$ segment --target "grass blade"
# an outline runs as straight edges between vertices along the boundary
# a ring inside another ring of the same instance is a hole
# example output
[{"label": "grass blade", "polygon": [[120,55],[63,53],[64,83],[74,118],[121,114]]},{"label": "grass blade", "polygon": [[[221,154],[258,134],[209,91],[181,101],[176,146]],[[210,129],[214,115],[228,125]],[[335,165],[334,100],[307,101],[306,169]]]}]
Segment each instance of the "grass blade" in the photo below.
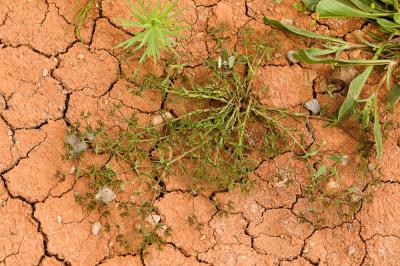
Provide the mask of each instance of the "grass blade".
[{"label": "grass blade", "polygon": [[400,87],[397,83],[389,92],[387,98],[387,108],[392,109],[393,109],[396,104],[400,98]]},{"label": "grass blade", "polygon": [[310,48],[306,49],[300,49],[294,53],[294,57],[298,60],[300,60],[306,63],[313,64],[332,64],[341,66],[352,65],[389,65],[394,63],[390,60],[379,60],[373,59],[369,60],[365,59],[351,60],[345,60],[334,58],[320,58],[317,56],[331,54],[336,52],[337,49],[327,49]]},{"label": "grass blade", "polygon": [[347,44],[347,42],[341,39],[331,37],[319,34],[305,30],[281,23],[281,22],[276,20],[272,20],[265,16],[263,20],[265,24],[270,25],[282,30],[298,35],[310,38],[319,39],[333,42],[338,43]]},{"label": "grass blade", "polygon": [[359,96],[361,91],[365,84],[373,69],[373,66],[368,66],[364,71],[353,80],[350,84],[348,93],[345,100],[340,109],[336,120],[333,124],[336,124],[342,121],[353,109]]},{"label": "grass blade", "polygon": [[376,154],[377,159],[380,159],[382,156],[382,145],[383,147],[382,140],[382,135],[381,128],[379,120],[379,114],[377,100],[375,96],[374,103],[374,125],[373,129],[374,133],[374,137],[376,146],[377,156]]}]

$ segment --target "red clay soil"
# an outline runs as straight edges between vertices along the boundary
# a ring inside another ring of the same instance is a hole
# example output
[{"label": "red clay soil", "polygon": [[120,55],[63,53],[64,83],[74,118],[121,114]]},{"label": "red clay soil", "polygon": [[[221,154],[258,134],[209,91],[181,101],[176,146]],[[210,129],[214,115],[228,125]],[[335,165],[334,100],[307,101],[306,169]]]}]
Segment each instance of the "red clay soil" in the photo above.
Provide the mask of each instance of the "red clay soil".
[{"label": "red clay soil", "polygon": [[[255,189],[246,195],[238,189],[229,192],[211,191],[193,196],[189,182],[182,176],[171,176],[166,182],[167,193],[156,201],[156,206],[162,222],[172,229],[162,250],[153,245],[143,254],[138,254],[134,248],[126,250],[117,243],[115,227],[108,234],[102,230],[97,234],[91,233],[92,225],[100,219],[97,214],[88,211],[74,200],[75,193],[85,190],[85,180],[76,181],[70,174],[61,183],[57,176],[58,171],[70,171],[73,164],[62,159],[65,154],[63,139],[67,126],[77,122],[81,114],[92,114],[90,124],[100,119],[109,127],[119,126],[122,121],[110,116],[110,108],[115,104],[121,105],[120,114],[136,113],[144,122],[152,118],[162,107],[161,94],[147,91],[140,97],[128,93],[128,88],[137,86],[120,77],[120,73],[129,76],[138,64],[137,59],[127,58],[113,47],[129,36],[129,30],[118,26],[115,17],[129,17],[125,0],[101,0],[91,12],[82,30],[83,44],[75,36],[72,21],[75,10],[72,0],[1,0],[0,6],[0,265],[137,265],[158,266],[188,265],[400,265],[400,229],[400,146],[399,108],[383,119],[396,122],[385,140],[381,167],[375,162],[369,162],[367,174],[361,176],[355,172],[357,133],[348,128],[324,128],[324,122],[315,120],[294,124],[298,129],[306,133],[308,145],[323,151],[348,155],[349,163],[340,165],[343,178],[326,183],[327,191],[344,190],[352,186],[364,194],[372,194],[370,201],[365,202],[351,215],[343,219],[336,206],[311,203],[303,193],[310,175],[304,162],[295,158],[292,152],[283,153],[270,160],[263,161],[250,177],[256,184]],[[269,63],[258,70],[255,93],[262,104],[301,112],[306,101],[316,98],[329,109],[339,105],[343,97],[339,92],[332,100],[325,92],[327,80],[332,70],[328,67],[291,64],[286,58],[286,53],[294,48],[308,45],[309,41],[289,36],[262,23],[263,15],[303,28],[349,39],[354,31],[365,24],[359,20],[327,20],[318,24],[292,7],[294,0],[224,0],[181,0],[179,5],[186,7],[184,19],[191,27],[180,51],[183,60],[189,66],[184,70],[200,81],[205,73],[202,63],[208,57],[216,58],[215,41],[207,32],[223,24],[225,44],[232,49],[239,46],[238,32],[249,25],[275,48]],[[135,219],[125,220],[111,210],[111,217],[121,226],[117,229],[128,232],[135,228]],[[195,215],[200,229],[188,223],[188,215]],[[120,197],[136,201],[127,189]],[[177,114],[182,111],[172,104],[165,104]],[[155,74],[164,75],[164,68],[158,67]],[[137,244],[141,240],[134,235],[129,240]],[[152,69],[151,63],[141,74],[149,73]],[[269,92],[262,91],[260,87],[269,87]],[[97,158],[100,165],[106,161]]]}]

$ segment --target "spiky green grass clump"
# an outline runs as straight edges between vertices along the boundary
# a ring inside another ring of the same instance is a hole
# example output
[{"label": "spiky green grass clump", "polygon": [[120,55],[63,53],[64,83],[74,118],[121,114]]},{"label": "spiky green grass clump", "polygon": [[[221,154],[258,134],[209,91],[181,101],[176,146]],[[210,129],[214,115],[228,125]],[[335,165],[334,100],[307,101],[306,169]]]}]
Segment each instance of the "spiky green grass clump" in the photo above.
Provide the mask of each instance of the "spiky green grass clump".
[{"label": "spiky green grass clump", "polygon": [[122,47],[126,49],[133,47],[134,52],[144,47],[144,51],[140,59],[140,62],[144,62],[147,57],[152,57],[155,64],[160,57],[161,50],[168,50],[175,51],[173,47],[176,45],[175,39],[183,37],[182,30],[186,28],[179,19],[178,16],[182,13],[183,9],[175,10],[178,0],[161,4],[159,0],[155,2],[138,0],[135,5],[129,0],[128,1],[130,9],[130,13],[134,19],[134,21],[122,18],[119,18],[122,26],[135,28],[134,36],[119,44],[117,47]]}]

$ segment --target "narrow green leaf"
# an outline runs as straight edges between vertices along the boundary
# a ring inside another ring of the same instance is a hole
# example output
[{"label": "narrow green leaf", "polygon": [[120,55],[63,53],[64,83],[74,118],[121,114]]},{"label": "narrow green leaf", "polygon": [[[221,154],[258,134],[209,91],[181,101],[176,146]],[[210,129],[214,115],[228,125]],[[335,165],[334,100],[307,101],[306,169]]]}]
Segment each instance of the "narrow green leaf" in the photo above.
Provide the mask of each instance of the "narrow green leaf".
[{"label": "narrow green leaf", "polygon": [[386,86],[388,91],[391,91],[391,81],[392,75],[394,68],[394,67],[396,63],[394,62],[393,62],[389,64],[387,68],[386,77]]},{"label": "narrow green leaf", "polygon": [[394,21],[398,24],[400,24],[400,14],[398,13],[393,16]]},{"label": "narrow green leaf", "polygon": [[374,133],[374,137],[376,146],[376,150],[377,154],[376,156],[378,160],[379,159],[382,157],[382,145],[383,147],[382,140],[382,135],[381,128],[379,120],[379,116],[377,100],[375,96],[374,111]]},{"label": "narrow green leaf", "polygon": [[273,26],[279,29],[281,29],[294,34],[306,37],[325,40],[337,43],[340,43],[347,44],[347,42],[341,39],[331,37],[324,35],[319,34],[305,30],[281,23],[281,22],[276,20],[272,20],[265,16],[263,20],[265,24]]},{"label": "narrow green leaf", "polygon": [[353,80],[350,84],[348,93],[345,100],[340,109],[335,124],[342,121],[350,112],[355,107],[356,103],[361,91],[365,84],[373,69],[373,66],[368,66],[364,71]]},{"label": "narrow green leaf", "polygon": [[373,104],[372,97],[365,105],[363,110],[361,114],[361,124],[363,129],[365,129],[369,127],[370,123],[370,117],[371,109]]},{"label": "narrow green leaf", "polygon": [[326,165],[321,165],[318,169],[314,176],[316,178],[320,177],[324,174],[326,173],[327,169]]},{"label": "narrow green leaf", "polygon": [[387,98],[387,106],[389,109],[393,109],[396,104],[400,98],[400,87],[397,83],[389,92]]},{"label": "narrow green leaf", "polygon": [[304,4],[305,8],[311,11],[315,11],[316,5],[322,0],[302,0],[303,4]]},{"label": "narrow green leaf", "polygon": [[387,20],[388,19],[378,18],[380,19],[376,19],[377,24],[385,28],[396,28],[400,27],[400,25],[391,21]]},{"label": "narrow green leaf", "polygon": [[365,59],[365,60],[361,59],[357,60],[345,60],[333,58],[321,58],[317,56],[332,53],[337,51],[335,50],[324,50],[313,48],[309,48],[307,49],[300,49],[292,55],[298,60],[300,60],[306,63],[313,64],[333,64],[341,66],[352,65],[387,65],[393,62],[390,60],[379,60],[373,59],[369,60]]}]

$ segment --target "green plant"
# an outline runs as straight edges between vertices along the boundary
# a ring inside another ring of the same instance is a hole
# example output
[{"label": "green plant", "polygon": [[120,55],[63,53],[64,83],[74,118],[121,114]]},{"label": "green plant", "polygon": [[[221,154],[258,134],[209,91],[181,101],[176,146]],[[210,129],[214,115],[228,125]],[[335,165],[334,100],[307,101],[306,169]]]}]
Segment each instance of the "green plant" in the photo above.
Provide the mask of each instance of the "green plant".
[{"label": "green plant", "polygon": [[180,0],[176,0],[169,3],[161,4],[159,0],[155,3],[152,1],[148,1],[136,0],[137,4],[135,5],[129,0],[128,1],[130,9],[130,13],[135,20],[133,21],[123,18],[119,18],[122,26],[135,28],[135,32],[133,37],[124,41],[117,46],[126,49],[133,47],[135,52],[144,46],[145,49],[139,61],[142,62],[149,57],[153,57],[154,65],[160,56],[161,50],[168,49],[175,52],[173,47],[176,43],[175,39],[184,37],[182,30],[186,28],[178,18],[184,9],[174,10],[179,1]]},{"label": "green plant", "polygon": [[[378,110],[378,94],[381,87],[386,85],[388,92],[387,107],[392,109],[400,97],[400,87],[397,83],[392,87],[393,80],[397,77],[398,67],[400,60],[400,45],[396,37],[400,34],[399,28],[400,24],[400,15],[397,1],[323,0],[303,0],[305,6],[317,12],[317,17],[321,18],[344,17],[360,17],[374,20],[380,27],[381,33],[369,33],[366,37],[359,36],[359,43],[353,43],[340,39],[303,30],[265,17],[264,22],[275,27],[294,34],[323,41],[322,48],[311,48],[299,49],[292,54],[295,59],[311,64],[330,64],[336,66],[346,66],[351,65],[366,66],[365,70],[350,83],[347,96],[338,113],[333,125],[341,122],[352,113],[361,112],[361,124],[364,130],[372,128],[375,138],[377,158],[382,156],[382,135]],[[360,98],[363,87],[375,69],[379,73],[383,72],[381,79],[366,98]],[[371,59],[341,59],[340,55],[345,52],[360,49],[371,53]]]},{"label": "green plant", "polygon": [[87,17],[89,13],[95,4],[97,0],[84,0],[83,2],[79,0],[76,0],[75,6],[80,7],[79,9],[76,13],[73,18],[73,24],[76,28],[75,31],[76,36],[81,40],[82,40],[81,31],[81,29],[86,20]]},{"label": "green plant", "polygon": [[[118,200],[120,215],[124,217],[135,215],[143,221],[137,233],[141,234],[143,241],[139,248],[140,253],[151,243],[162,243],[162,238],[157,235],[162,228],[158,223],[149,228],[145,222],[148,216],[157,212],[154,202],[165,192],[167,177],[174,175],[181,175],[190,180],[189,188],[194,195],[208,188],[221,191],[238,187],[243,191],[248,192],[254,184],[247,175],[256,168],[260,162],[283,152],[296,150],[308,160],[313,154],[307,150],[301,133],[285,125],[282,120],[309,119],[308,115],[293,112],[283,109],[269,108],[258,101],[253,84],[259,68],[268,61],[271,48],[262,43],[246,38],[242,55],[222,48],[221,60],[206,60],[204,67],[208,68],[209,74],[200,85],[182,73],[183,65],[169,64],[165,76],[161,78],[151,75],[146,76],[139,89],[132,91],[138,96],[145,90],[155,90],[161,94],[164,100],[164,109],[153,115],[148,123],[142,124],[135,115],[124,117],[123,130],[107,130],[101,121],[96,130],[84,123],[86,117],[82,118],[82,123],[71,128],[67,133],[74,138],[66,138],[69,158],[77,160],[79,166],[87,153],[111,158],[108,163],[102,166],[94,166],[78,167],[77,178],[86,178],[89,182],[89,192],[75,195],[76,201],[86,206],[91,210],[99,210],[103,217],[108,217],[110,204],[98,200],[98,191],[106,187],[117,194],[122,193],[129,182],[137,184],[140,188],[130,193],[141,198],[139,202],[123,202]],[[177,105],[189,107],[176,118],[172,113]],[[118,115],[120,106],[114,106],[109,115]],[[195,216],[188,216],[188,223],[197,224]],[[132,180],[124,180],[119,177],[123,174],[129,174]],[[124,167],[113,165],[117,162],[123,162]],[[120,238],[121,244],[126,245],[125,238]],[[190,108],[194,103],[199,104],[196,108]]]}]

